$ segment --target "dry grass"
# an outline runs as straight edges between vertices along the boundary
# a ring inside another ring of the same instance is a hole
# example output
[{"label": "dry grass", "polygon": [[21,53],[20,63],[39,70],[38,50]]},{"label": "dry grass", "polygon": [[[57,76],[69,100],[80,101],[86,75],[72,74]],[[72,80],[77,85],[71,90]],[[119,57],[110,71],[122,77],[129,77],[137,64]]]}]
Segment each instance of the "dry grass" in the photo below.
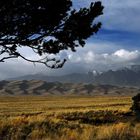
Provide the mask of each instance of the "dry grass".
[{"label": "dry grass", "polygon": [[48,97],[30,96],[22,97],[0,97],[0,140],[22,140],[26,139],[33,140],[132,140],[140,140],[140,123],[135,121],[133,115],[129,109],[132,104],[131,97],[119,96],[120,97],[115,96],[103,97],[99,96],[89,97],[81,97],[77,96],[69,97],[63,96],[59,97],[53,96]]}]

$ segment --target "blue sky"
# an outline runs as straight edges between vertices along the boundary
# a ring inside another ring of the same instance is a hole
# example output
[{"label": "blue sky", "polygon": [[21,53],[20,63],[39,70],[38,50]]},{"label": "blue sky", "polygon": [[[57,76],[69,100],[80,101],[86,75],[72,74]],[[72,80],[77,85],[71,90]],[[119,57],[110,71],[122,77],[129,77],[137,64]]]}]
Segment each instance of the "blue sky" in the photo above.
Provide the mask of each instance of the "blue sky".
[{"label": "blue sky", "polygon": [[[105,8],[104,9],[104,15],[99,18],[99,20],[101,20],[103,24],[102,28],[96,36],[89,39],[89,42],[93,42],[93,43],[97,41],[106,42],[112,42],[115,44],[121,45],[122,47],[122,48],[130,50],[137,49],[139,50],[140,48],[139,43],[140,45],[140,38],[139,40],[140,32],[140,26],[139,28],[140,20],[140,16],[139,18],[140,11],[139,4],[140,6],[140,1],[138,0],[122,0],[124,1],[116,0],[102,0],[102,2]],[[83,5],[89,5],[89,3],[93,0],[75,0],[75,7],[79,7]]]},{"label": "blue sky", "polygon": [[[78,48],[76,53],[69,52],[65,51],[60,54],[60,58],[68,57],[67,63],[62,69],[56,70],[51,70],[42,65],[38,65],[35,67],[30,63],[26,62],[22,60],[9,60],[8,62],[0,64],[0,75],[1,79],[17,76],[31,74],[40,73],[44,73],[47,75],[59,75],[76,72],[87,72],[95,69],[101,71],[105,71],[109,69],[119,69],[119,68],[135,64],[140,64],[140,7],[139,9],[140,4],[140,0],[101,0],[104,6],[104,14],[97,19],[103,23],[102,29],[96,35],[89,38],[85,47],[83,48]],[[73,0],[73,4],[77,9],[81,7],[89,6],[92,0]],[[31,55],[30,51],[26,52],[27,57],[32,58],[36,57]]]}]

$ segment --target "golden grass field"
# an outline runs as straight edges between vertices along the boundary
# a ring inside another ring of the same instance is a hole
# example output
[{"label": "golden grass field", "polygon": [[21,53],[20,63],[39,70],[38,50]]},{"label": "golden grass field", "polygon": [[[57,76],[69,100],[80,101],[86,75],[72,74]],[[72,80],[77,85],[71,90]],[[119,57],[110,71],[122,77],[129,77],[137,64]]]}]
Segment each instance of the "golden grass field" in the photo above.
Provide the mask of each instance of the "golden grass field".
[{"label": "golden grass field", "polygon": [[43,96],[21,96],[19,97],[0,97],[0,140],[62,140],[140,140],[140,123],[135,120],[135,115],[129,110],[132,104],[131,96],[91,96],[58,96],[60,97],[52,96],[47,97]]}]

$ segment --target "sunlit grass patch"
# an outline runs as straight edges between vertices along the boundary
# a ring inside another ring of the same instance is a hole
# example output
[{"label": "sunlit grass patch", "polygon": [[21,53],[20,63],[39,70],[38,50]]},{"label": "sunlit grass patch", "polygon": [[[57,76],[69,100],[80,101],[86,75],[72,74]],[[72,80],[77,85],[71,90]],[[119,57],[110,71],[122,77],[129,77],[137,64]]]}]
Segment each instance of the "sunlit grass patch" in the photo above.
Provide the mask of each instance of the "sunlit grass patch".
[{"label": "sunlit grass patch", "polygon": [[11,139],[18,140],[22,139],[37,140],[120,140],[131,139],[140,140],[140,126],[139,122],[134,121],[134,114],[130,111],[130,107],[132,103],[131,97],[119,96],[103,96],[98,96],[82,97],[78,96],[68,97],[63,96],[61,97],[52,96],[48,97],[32,97],[28,97],[0,97],[0,139]]}]

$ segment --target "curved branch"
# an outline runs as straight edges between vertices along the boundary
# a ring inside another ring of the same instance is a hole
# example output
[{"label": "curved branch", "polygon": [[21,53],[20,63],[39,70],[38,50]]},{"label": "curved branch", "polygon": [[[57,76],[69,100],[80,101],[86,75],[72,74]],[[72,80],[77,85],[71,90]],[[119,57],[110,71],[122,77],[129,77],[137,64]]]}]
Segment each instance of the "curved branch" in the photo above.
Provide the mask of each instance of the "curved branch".
[{"label": "curved branch", "polygon": [[11,56],[7,57],[3,57],[1,60],[0,58],[0,62],[5,62],[6,59],[14,58],[18,58],[18,56]]},{"label": "curved branch", "polygon": [[[63,67],[64,63],[65,65],[66,59],[62,60],[64,61],[56,60],[55,58],[49,59],[46,57],[42,59],[38,60],[31,60],[25,57],[20,54],[18,56],[27,61],[33,63],[38,63],[43,64],[48,67],[50,68],[57,69]],[[51,65],[50,65],[47,63],[51,62],[56,63]],[[45,60],[45,61],[44,62],[44,60]]]}]

